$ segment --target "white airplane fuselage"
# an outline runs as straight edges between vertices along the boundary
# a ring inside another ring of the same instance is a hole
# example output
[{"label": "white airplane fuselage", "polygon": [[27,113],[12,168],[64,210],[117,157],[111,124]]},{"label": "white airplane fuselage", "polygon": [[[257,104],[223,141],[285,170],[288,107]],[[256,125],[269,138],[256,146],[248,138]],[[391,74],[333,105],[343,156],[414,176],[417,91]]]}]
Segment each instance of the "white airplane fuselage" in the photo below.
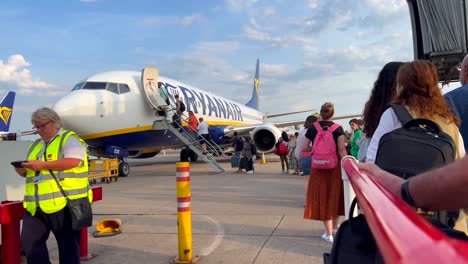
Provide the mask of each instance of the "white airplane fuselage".
[{"label": "white airplane fuselage", "polygon": [[[177,137],[166,131],[153,130],[153,123],[156,118],[156,112],[146,99],[141,82],[141,72],[131,71],[115,71],[96,74],[81,82],[69,93],[62,98],[55,104],[54,108],[60,116],[65,128],[74,131],[90,145],[96,147],[114,146],[132,151],[137,150],[147,150],[176,147],[184,145]],[[215,142],[220,143],[224,140],[224,129],[228,126],[241,126],[263,124],[263,114],[257,110],[180,82],[160,76],[157,81],[164,83],[167,89],[172,106],[174,106],[174,95],[178,94],[187,107],[186,112],[193,111],[197,118],[202,117],[209,124],[211,133]],[[98,84],[87,87],[85,83]],[[118,86],[121,91],[116,91]]]}]

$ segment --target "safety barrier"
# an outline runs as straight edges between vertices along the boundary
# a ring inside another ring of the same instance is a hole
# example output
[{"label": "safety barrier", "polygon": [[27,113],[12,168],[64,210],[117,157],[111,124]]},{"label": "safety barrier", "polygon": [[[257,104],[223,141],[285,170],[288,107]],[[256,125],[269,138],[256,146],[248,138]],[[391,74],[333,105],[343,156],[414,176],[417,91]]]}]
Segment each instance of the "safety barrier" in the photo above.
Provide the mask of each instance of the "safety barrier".
[{"label": "safety barrier", "polygon": [[191,202],[190,179],[190,162],[176,162],[176,180],[177,202],[177,213],[178,235],[178,257],[174,258],[170,263],[196,263],[200,260],[199,256],[193,256],[192,243]]},{"label": "safety barrier", "polygon": [[[21,262],[20,227],[20,222],[24,215],[23,201],[2,201],[0,205],[0,222],[2,234],[1,239],[1,264],[17,264]],[[87,228],[81,230],[80,253],[80,257],[83,262],[97,256],[94,254],[88,254],[88,235]],[[93,187],[93,202],[102,200],[102,187]]]},{"label": "safety barrier", "polygon": [[21,256],[20,233],[20,222],[22,219],[24,214],[23,201],[2,201],[0,205],[0,222],[2,234],[1,241],[1,263],[6,264],[17,264],[21,262]]},{"label": "safety barrier", "polygon": [[347,175],[353,188],[363,212],[380,250],[386,263],[468,263],[468,243],[448,237],[420,216],[409,206],[403,201],[391,193],[372,176],[358,170],[356,160],[351,157],[345,157],[342,161],[343,170]]},{"label": "safety barrier", "polygon": [[[84,228],[81,230],[80,247],[80,260],[82,261],[86,261],[91,259],[98,255],[91,253],[88,252],[88,228]],[[97,201],[98,201],[102,200],[103,196],[102,187],[94,187],[92,188],[93,194],[93,203]]]}]

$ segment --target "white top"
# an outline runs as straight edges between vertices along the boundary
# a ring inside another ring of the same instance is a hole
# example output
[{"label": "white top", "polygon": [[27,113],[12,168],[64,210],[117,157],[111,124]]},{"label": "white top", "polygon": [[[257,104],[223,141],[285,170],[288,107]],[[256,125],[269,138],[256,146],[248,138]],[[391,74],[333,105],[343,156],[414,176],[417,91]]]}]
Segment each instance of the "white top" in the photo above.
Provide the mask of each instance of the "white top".
[{"label": "white top", "polygon": [[[70,136],[63,146],[64,158],[75,158],[81,160],[83,160],[83,158],[86,152],[86,148],[84,144],[83,144],[74,136]],[[59,129],[56,136],[52,140],[63,132],[63,128]],[[42,156],[45,150],[46,149],[43,149],[40,156]],[[41,140],[45,147],[46,146],[47,146],[43,140]]]},{"label": "white top", "polygon": [[300,157],[303,141],[305,137],[307,131],[306,127],[299,132],[299,133],[298,137],[296,141],[295,155],[298,160],[300,159]]},{"label": "white top", "polygon": [[358,157],[359,162],[366,162],[366,157],[369,144],[371,139],[366,137],[366,134],[363,132],[362,131],[360,136],[356,141],[357,145],[359,146]]},{"label": "white top", "polygon": [[208,128],[209,128],[208,124],[204,121],[200,123],[199,123],[197,128],[198,132],[198,135],[209,134],[209,132]]},{"label": "white top", "polygon": [[[378,145],[380,140],[383,135],[392,131],[402,126],[395,113],[392,108],[388,108],[382,115],[378,126],[372,137],[367,150],[366,161],[370,163],[375,163],[376,154],[378,149]],[[458,150],[460,158],[465,155],[464,142],[460,133],[460,139],[458,145]]]}]

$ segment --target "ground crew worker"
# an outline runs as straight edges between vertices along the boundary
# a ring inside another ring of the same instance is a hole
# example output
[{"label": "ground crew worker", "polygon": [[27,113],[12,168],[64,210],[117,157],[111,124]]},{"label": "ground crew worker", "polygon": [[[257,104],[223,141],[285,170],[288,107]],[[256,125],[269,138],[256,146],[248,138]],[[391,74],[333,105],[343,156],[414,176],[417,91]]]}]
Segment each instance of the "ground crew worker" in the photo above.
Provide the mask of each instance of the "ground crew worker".
[{"label": "ground crew worker", "polygon": [[29,264],[40,263],[50,263],[46,242],[52,230],[57,241],[60,263],[65,264],[81,263],[79,250],[80,242],[80,231],[72,229],[69,211],[67,209],[67,200],[61,192],[53,175],[57,178],[69,199],[76,199],[88,196],[92,202],[92,191],[89,187],[88,176],[88,165],[85,142],[73,132],[63,129],[61,121],[58,115],[53,109],[44,107],[37,110],[32,114],[31,121],[40,138],[31,144],[28,150],[27,162],[22,163],[23,168],[15,168],[17,173],[26,178],[25,193],[23,205],[26,211],[24,216],[21,236],[22,246]]}]

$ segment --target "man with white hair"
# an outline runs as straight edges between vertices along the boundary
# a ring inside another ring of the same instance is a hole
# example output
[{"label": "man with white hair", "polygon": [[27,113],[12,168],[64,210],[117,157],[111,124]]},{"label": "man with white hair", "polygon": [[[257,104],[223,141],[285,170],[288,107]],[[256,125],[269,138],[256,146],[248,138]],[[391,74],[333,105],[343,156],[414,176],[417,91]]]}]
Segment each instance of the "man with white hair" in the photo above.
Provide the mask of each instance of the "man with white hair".
[{"label": "man with white hair", "polygon": [[466,103],[468,100],[468,54],[463,59],[460,70],[459,75],[460,82],[462,86],[451,91],[445,94],[445,98],[451,106],[452,109],[456,116],[461,120],[460,131],[461,135],[464,140],[464,145],[466,150],[468,147],[468,104]]}]

